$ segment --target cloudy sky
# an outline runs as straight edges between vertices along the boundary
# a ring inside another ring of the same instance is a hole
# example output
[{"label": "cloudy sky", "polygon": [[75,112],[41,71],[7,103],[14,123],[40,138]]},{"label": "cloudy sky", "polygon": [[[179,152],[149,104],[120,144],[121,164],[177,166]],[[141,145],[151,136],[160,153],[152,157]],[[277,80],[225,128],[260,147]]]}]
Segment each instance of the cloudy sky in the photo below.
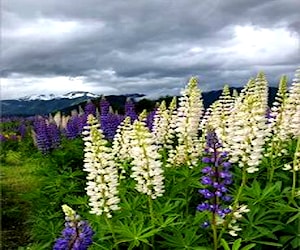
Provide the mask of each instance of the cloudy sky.
[{"label": "cloudy sky", "polygon": [[98,94],[144,93],[150,96],[171,95],[178,94],[191,76],[198,76],[200,88],[204,91],[221,88],[226,83],[232,86],[243,86],[249,78],[254,76],[261,70],[265,72],[271,85],[276,85],[281,74],[287,74],[291,79],[296,69],[300,64],[300,0],[294,0],[148,0],[51,0],[47,1],[37,0],[1,0],[1,99],[11,99],[33,94],[64,94],[71,91],[88,91]]}]

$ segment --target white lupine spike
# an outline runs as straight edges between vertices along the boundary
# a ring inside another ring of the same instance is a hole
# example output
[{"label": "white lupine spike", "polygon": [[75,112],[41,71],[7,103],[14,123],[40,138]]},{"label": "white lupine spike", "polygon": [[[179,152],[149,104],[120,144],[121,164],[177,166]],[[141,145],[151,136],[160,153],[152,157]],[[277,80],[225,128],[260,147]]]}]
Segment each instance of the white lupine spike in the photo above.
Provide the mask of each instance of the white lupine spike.
[{"label": "white lupine spike", "polygon": [[135,188],[140,192],[145,194],[149,196],[153,199],[162,196],[165,190],[164,187],[164,178],[162,166],[162,162],[160,160],[161,156],[158,152],[158,148],[155,144],[155,140],[154,137],[149,130],[146,125],[145,118],[145,114],[144,112],[140,115],[138,120],[134,121],[132,128],[131,139],[131,143],[130,154],[132,158],[132,163],[131,161],[132,169],[131,167],[132,172],[131,176],[136,182]]},{"label": "white lupine spike", "polygon": [[84,129],[83,134],[84,146],[84,171],[88,172],[87,179],[87,185],[86,190],[89,197],[89,205],[91,209],[90,213],[98,215],[105,214],[108,218],[112,217],[111,212],[119,209],[118,203],[120,202],[118,195],[118,188],[119,182],[118,171],[115,164],[111,150],[107,145],[108,142],[104,139],[104,136],[98,121],[91,113],[88,117],[87,124]]},{"label": "white lupine spike", "polygon": [[168,131],[170,116],[168,110],[167,110],[165,101],[162,101],[158,108],[157,109],[154,117],[153,124],[152,132],[155,139],[156,143],[159,147],[162,147],[167,144],[167,138],[166,138]]},{"label": "white lupine spike", "polygon": [[116,134],[114,138],[112,143],[112,147],[113,153],[117,159],[125,161],[125,160],[129,160],[131,157],[129,152],[130,146],[130,139],[132,127],[130,117],[126,117],[117,128]]},{"label": "white lupine spike", "polygon": [[267,137],[267,152],[265,155],[273,158],[279,156],[279,153],[283,150],[285,146],[284,140],[285,139],[280,136],[280,126],[282,125],[283,119],[283,112],[287,99],[288,95],[287,90],[287,78],[286,76],[282,76],[279,83],[278,91],[276,95],[275,100],[272,107],[271,107],[268,119],[268,130],[266,131]]},{"label": "white lupine spike", "polygon": [[279,126],[279,137],[282,141],[286,140],[291,137],[297,137],[300,133],[299,129],[300,125],[300,113],[299,115],[300,110],[299,105],[300,107],[300,66],[296,71],[295,75],[295,79],[293,79],[293,82],[290,89],[289,90],[287,99],[283,108],[282,115],[282,121],[280,125]]},{"label": "white lupine spike", "polygon": [[120,178],[122,179],[124,178],[123,174],[125,173],[125,169],[124,168],[123,163],[127,163],[131,161],[132,158],[130,154],[131,140],[131,134],[132,126],[130,117],[126,117],[117,128],[116,133],[113,139],[112,146],[112,153],[114,156],[114,160],[121,170],[121,174]]},{"label": "white lupine spike", "polygon": [[167,110],[165,101],[162,101],[162,102],[158,108],[154,117],[152,132],[156,142],[156,145],[160,148],[169,148],[169,143],[171,142],[172,144],[172,133],[169,131],[172,131],[171,123],[172,115],[173,115],[176,108],[176,97],[174,97],[171,102],[168,109]]},{"label": "white lupine spike", "polygon": [[252,173],[258,171],[258,166],[262,157],[263,147],[265,143],[265,131],[267,128],[267,119],[265,115],[267,107],[268,93],[267,82],[263,73],[259,73],[256,79],[251,79],[242,91],[240,96],[236,100],[231,113],[228,118],[228,122],[229,126],[225,129],[227,136],[223,143],[226,149],[230,154],[231,158],[230,159],[231,162],[238,162],[239,166],[242,167],[246,166],[247,172]]},{"label": "white lupine spike", "polygon": [[185,89],[182,91],[182,95],[179,100],[179,106],[175,114],[173,115],[171,125],[173,129],[174,136],[176,137],[178,144],[174,149],[170,150],[168,162],[172,165],[177,165],[186,164],[192,166],[196,165],[203,148],[202,142],[201,144],[198,134],[199,133],[200,119],[203,114],[203,104],[201,91],[198,87],[198,82],[195,77],[191,78]]},{"label": "white lupine spike", "polygon": [[226,128],[228,125],[228,118],[230,114],[234,104],[234,99],[230,94],[229,86],[225,85],[221,95],[219,99],[212,104],[210,108],[211,109],[211,113],[209,118],[205,122],[206,128],[210,127],[214,129],[218,136],[221,142],[226,140]]}]

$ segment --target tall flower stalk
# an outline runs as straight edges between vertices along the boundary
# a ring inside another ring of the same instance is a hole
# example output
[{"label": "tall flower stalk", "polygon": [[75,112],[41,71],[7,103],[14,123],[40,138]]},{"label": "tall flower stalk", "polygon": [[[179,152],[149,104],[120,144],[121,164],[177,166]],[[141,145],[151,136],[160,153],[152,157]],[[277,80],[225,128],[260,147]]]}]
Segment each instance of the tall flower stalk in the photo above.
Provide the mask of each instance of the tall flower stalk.
[{"label": "tall flower stalk", "polygon": [[190,79],[190,80],[186,88],[182,91],[182,95],[179,100],[179,106],[176,111],[171,120],[171,130],[174,134],[174,138],[177,140],[177,144],[169,153],[169,161],[170,165],[181,165],[185,164],[191,167],[196,165],[198,161],[202,147],[201,142],[199,138],[199,131],[200,119],[203,113],[203,106],[202,95],[201,91],[198,86],[198,80],[194,77]]},{"label": "tall flower stalk", "polygon": [[112,212],[119,209],[118,204],[120,200],[118,196],[118,187],[119,183],[118,170],[113,159],[113,155],[110,148],[106,145],[108,143],[105,139],[99,124],[95,117],[89,114],[87,124],[83,133],[84,137],[84,171],[88,171],[87,180],[87,185],[86,190],[89,197],[89,204],[92,214],[100,215],[104,214],[108,218],[112,217]]},{"label": "tall flower stalk", "polygon": [[161,157],[159,153],[153,136],[149,130],[146,125],[145,118],[145,111],[139,117],[139,119],[134,122],[132,128],[131,139],[131,143],[130,154],[132,158],[132,169],[131,177],[136,181],[136,189],[140,192],[145,194],[154,199],[163,195],[164,191],[164,178],[162,166],[162,162],[160,160]]},{"label": "tall flower stalk", "polygon": [[201,170],[204,175],[201,179],[201,183],[206,187],[199,190],[200,195],[201,194],[205,201],[201,203],[197,206],[197,211],[210,211],[211,219],[203,224],[203,227],[211,226],[213,234],[213,243],[214,249],[217,249],[219,244],[217,227],[224,221],[225,216],[231,212],[231,210],[226,203],[231,201],[231,198],[228,194],[228,187],[232,182],[232,175],[229,170],[231,165],[227,160],[227,153],[223,152],[221,145],[217,137],[215,132],[209,131],[206,138],[205,157],[202,158],[202,161],[208,165]]}]

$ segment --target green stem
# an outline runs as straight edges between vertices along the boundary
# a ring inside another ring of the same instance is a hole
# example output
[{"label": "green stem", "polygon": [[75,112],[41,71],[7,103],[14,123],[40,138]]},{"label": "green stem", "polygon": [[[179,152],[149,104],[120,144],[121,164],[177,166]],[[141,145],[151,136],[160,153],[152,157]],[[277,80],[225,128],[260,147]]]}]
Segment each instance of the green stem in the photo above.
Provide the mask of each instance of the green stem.
[{"label": "green stem", "polygon": [[238,192],[235,198],[233,205],[233,210],[237,208],[236,207],[238,203],[242,192],[246,184],[247,176],[246,166],[243,167],[242,177],[242,181],[240,187],[239,186]]},{"label": "green stem", "polygon": [[233,203],[233,206],[232,211],[228,217],[228,218],[223,225],[223,226],[218,237],[218,238],[217,242],[219,242],[221,239],[224,233],[231,221],[233,216],[233,213],[236,209],[242,192],[246,184],[247,179],[247,175],[246,166],[243,167],[242,177],[242,181],[240,186],[238,190],[238,192]]},{"label": "green stem", "polygon": [[271,183],[273,179],[275,169],[274,168],[274,160],[273,162],[274,150],[273,152],[274,148],[274,143],[272,140],[272,146],[270,158],[270,163],[271,167],[270,171],[269,182]]},{"label": "green stem", "polygon": [[216,218],[216,214],[217,213],[213,212],[212,224],[213,238],[213,249],[216,250],[218,249],[218,237],[217,233]]},{"label": "green stem", "polygon": [[291,194],[292,196],[292,200],[294,200],[295,196],[296,185],[297,177],[297,172],[296,168],[298,155],[300,152],[300,137],[299,135],[297,142],[297,144],[294,156],[293,163],[293,177],[292,190]]},{"label": "green stem", "polygon": [[[153,201],[151,197],[149,196],[148,195],[149,210],[151,222],[152,227],[154,228],[155,226],[154,218],[153,207]],[[154,245],[154,236],[151,237],[151,243],[153,247]]]},{"label": "green stem", "polygon": [[113,228],[110,221],[104,213],[104,217],[107,224],[111,233],[112,233],[113,241],[114,239],[114,244],[117,250],[119,249],[116,238]]}]

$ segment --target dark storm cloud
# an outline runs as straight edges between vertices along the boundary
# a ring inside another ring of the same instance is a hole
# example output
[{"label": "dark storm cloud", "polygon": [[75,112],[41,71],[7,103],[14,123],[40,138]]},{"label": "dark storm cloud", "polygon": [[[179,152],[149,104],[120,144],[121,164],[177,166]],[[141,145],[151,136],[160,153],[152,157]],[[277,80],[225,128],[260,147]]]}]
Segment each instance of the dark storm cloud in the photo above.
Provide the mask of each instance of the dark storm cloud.
[{"label": "dark storm cloud", "polygon": [[[203,80],[203,87],[207,89],[218,88],[226,82],[244,81],[259,70],[267,69],[272,79],[283,73],[291,74],[300,62],[300,42],[298,50],[278,51],[282,54],[275,58],[268,58],[244,59],[232,49],[226,52],[226,48],[234,47],[235,25],[243,26],[250,25],[267,29],[286,28],[296,36],[299,35],[300,0],[260,0],[244,1],[238,0],[170,1],[125,1],[121,0],[109,1],[87,0],[68,1],[54,0],[50,1],[30,0],[4,0],[2,4],[2,67],[1,72],[3,77],[13,79],[12,74],[19,74],[32,77],[69,76],[73,77],[80,76],[85,77],[87,85],[111,86],[120,90],[156,92],[158,88],[177,89],[192,75],[199,75]],[[103,75],[103,70],[112,69],[113,75]],[[92,71],[101,73],[91,76]]]}]

